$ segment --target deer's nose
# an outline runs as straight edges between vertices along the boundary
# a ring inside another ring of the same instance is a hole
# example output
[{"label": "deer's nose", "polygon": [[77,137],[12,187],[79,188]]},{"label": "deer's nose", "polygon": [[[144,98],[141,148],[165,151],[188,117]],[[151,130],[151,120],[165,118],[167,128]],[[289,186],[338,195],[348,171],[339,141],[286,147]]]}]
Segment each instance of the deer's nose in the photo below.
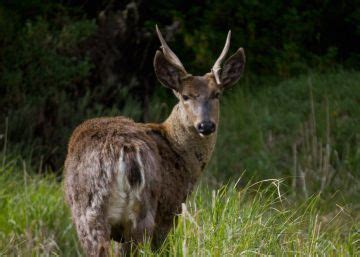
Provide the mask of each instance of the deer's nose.
[{"label": "deer's nose", "polygon": [[214,123],[210,121],[204,121],[200,123],[197,126],[197,131],[202,134],[207,135],[208,135],[214,132],[216,128],[216,127],[215,123]]}]

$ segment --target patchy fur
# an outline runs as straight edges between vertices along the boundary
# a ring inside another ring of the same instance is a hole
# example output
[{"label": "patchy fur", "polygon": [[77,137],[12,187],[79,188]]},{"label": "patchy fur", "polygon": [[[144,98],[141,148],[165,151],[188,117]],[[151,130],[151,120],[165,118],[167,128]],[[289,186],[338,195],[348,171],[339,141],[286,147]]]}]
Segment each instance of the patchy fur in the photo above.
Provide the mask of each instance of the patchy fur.
[{"label": "patchy fur", "polygon": [[[79,126],[74,132],[69,144],[68,155],[65,164],[65,192],[68,203],[72,211],[72,216],[81,242],[88,256],[107,256],[107,250],[111,236],[114,235],[114,239],[139,242],[143,240],[143,235],[153,233],[154,221],[159,193],[158,185],[162,182],[159,173],[159,157],[155,141],[147,135],[147,128],[140,126],[128,119],[121,117],[114,118],[104,118],[89,120]],[[120,228],[124,231],[114,231],[114,227]]]}]

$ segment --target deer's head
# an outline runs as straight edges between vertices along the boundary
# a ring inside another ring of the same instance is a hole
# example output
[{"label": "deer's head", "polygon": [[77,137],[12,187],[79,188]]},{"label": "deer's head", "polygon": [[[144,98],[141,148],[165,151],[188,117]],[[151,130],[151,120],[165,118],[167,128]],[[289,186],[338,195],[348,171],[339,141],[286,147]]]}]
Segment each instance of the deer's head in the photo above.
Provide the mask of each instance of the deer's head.
[{"label": "deer's head", "polygon": [[213,66],[210,72],[202,76],[194,76],[188,73],[182,64],[179,59],[169,47],[165,41],[158,27],[156,26],[157,33],[161,43],[161,51],[157,50],[154,60],[154,66],[156,75],[159,81],[166,87],[171,88],[179,100],[179,105],[182,121],[185,126],[193,127],[201,137],[212,134],[216,131],[219,119],[219,99],[223,91],[236,83],[240,78],[243,72],[245,64],[245,56],[243,48],[239,48],[233,55],[226,60],[222,68],[221,67],[229,48],[231,32],[229,31],[224,48],[219,57]]}]

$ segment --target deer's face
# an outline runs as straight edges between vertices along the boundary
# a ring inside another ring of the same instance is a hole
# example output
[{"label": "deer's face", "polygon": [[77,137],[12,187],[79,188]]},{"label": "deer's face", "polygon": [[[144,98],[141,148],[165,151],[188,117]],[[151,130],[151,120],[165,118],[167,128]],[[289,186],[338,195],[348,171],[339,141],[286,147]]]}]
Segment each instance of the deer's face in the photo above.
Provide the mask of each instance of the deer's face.
[{"label": "deer's face", "polygon": [[165,86],[172,89],[180,101],[179,106],[181,112],[184,125],[193,127],[198,132],[200,136],[206,136],[215,132],[218,126],[219,116],[219,98],[223,90],[230,87],[238,81],[243,72],[245,64],[245,55],[242,48],[238,49],[234,55],[227,59],[223,67],[219,67],[224,59],[229,47],[230,37],[230,31],[224,49],[212,68],[210,73],[208,73],[203,76],[193,76],[187,72],[180,61],[167,45],[160,32],[157,27],[158,35],[162,45],[162,51],[157,51],[155,56],[154,63],[155,72],[159,81]]},{"label": "deer's face", "polygon": [[187,125],[194,127],[201,136],[205,136],[215,132],[218,125],[219,117],[219,99],[221,92],[212,76],[208,75],[203,76],[190,76],[183,81],[181,89],[177,95],[180,101],[180,107],[185,116],[184,121]]}]

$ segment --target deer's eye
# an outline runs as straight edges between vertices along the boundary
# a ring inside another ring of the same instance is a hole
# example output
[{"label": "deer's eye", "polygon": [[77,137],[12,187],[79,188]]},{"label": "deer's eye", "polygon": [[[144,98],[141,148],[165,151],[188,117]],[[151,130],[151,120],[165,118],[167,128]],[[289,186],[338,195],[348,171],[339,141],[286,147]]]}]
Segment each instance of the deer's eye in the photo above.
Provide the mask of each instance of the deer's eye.
[{"label": "deer's eye", "polygon": [[186,95],[182,95],[183,100],[186,101],[190,99],[190,97]]}]

